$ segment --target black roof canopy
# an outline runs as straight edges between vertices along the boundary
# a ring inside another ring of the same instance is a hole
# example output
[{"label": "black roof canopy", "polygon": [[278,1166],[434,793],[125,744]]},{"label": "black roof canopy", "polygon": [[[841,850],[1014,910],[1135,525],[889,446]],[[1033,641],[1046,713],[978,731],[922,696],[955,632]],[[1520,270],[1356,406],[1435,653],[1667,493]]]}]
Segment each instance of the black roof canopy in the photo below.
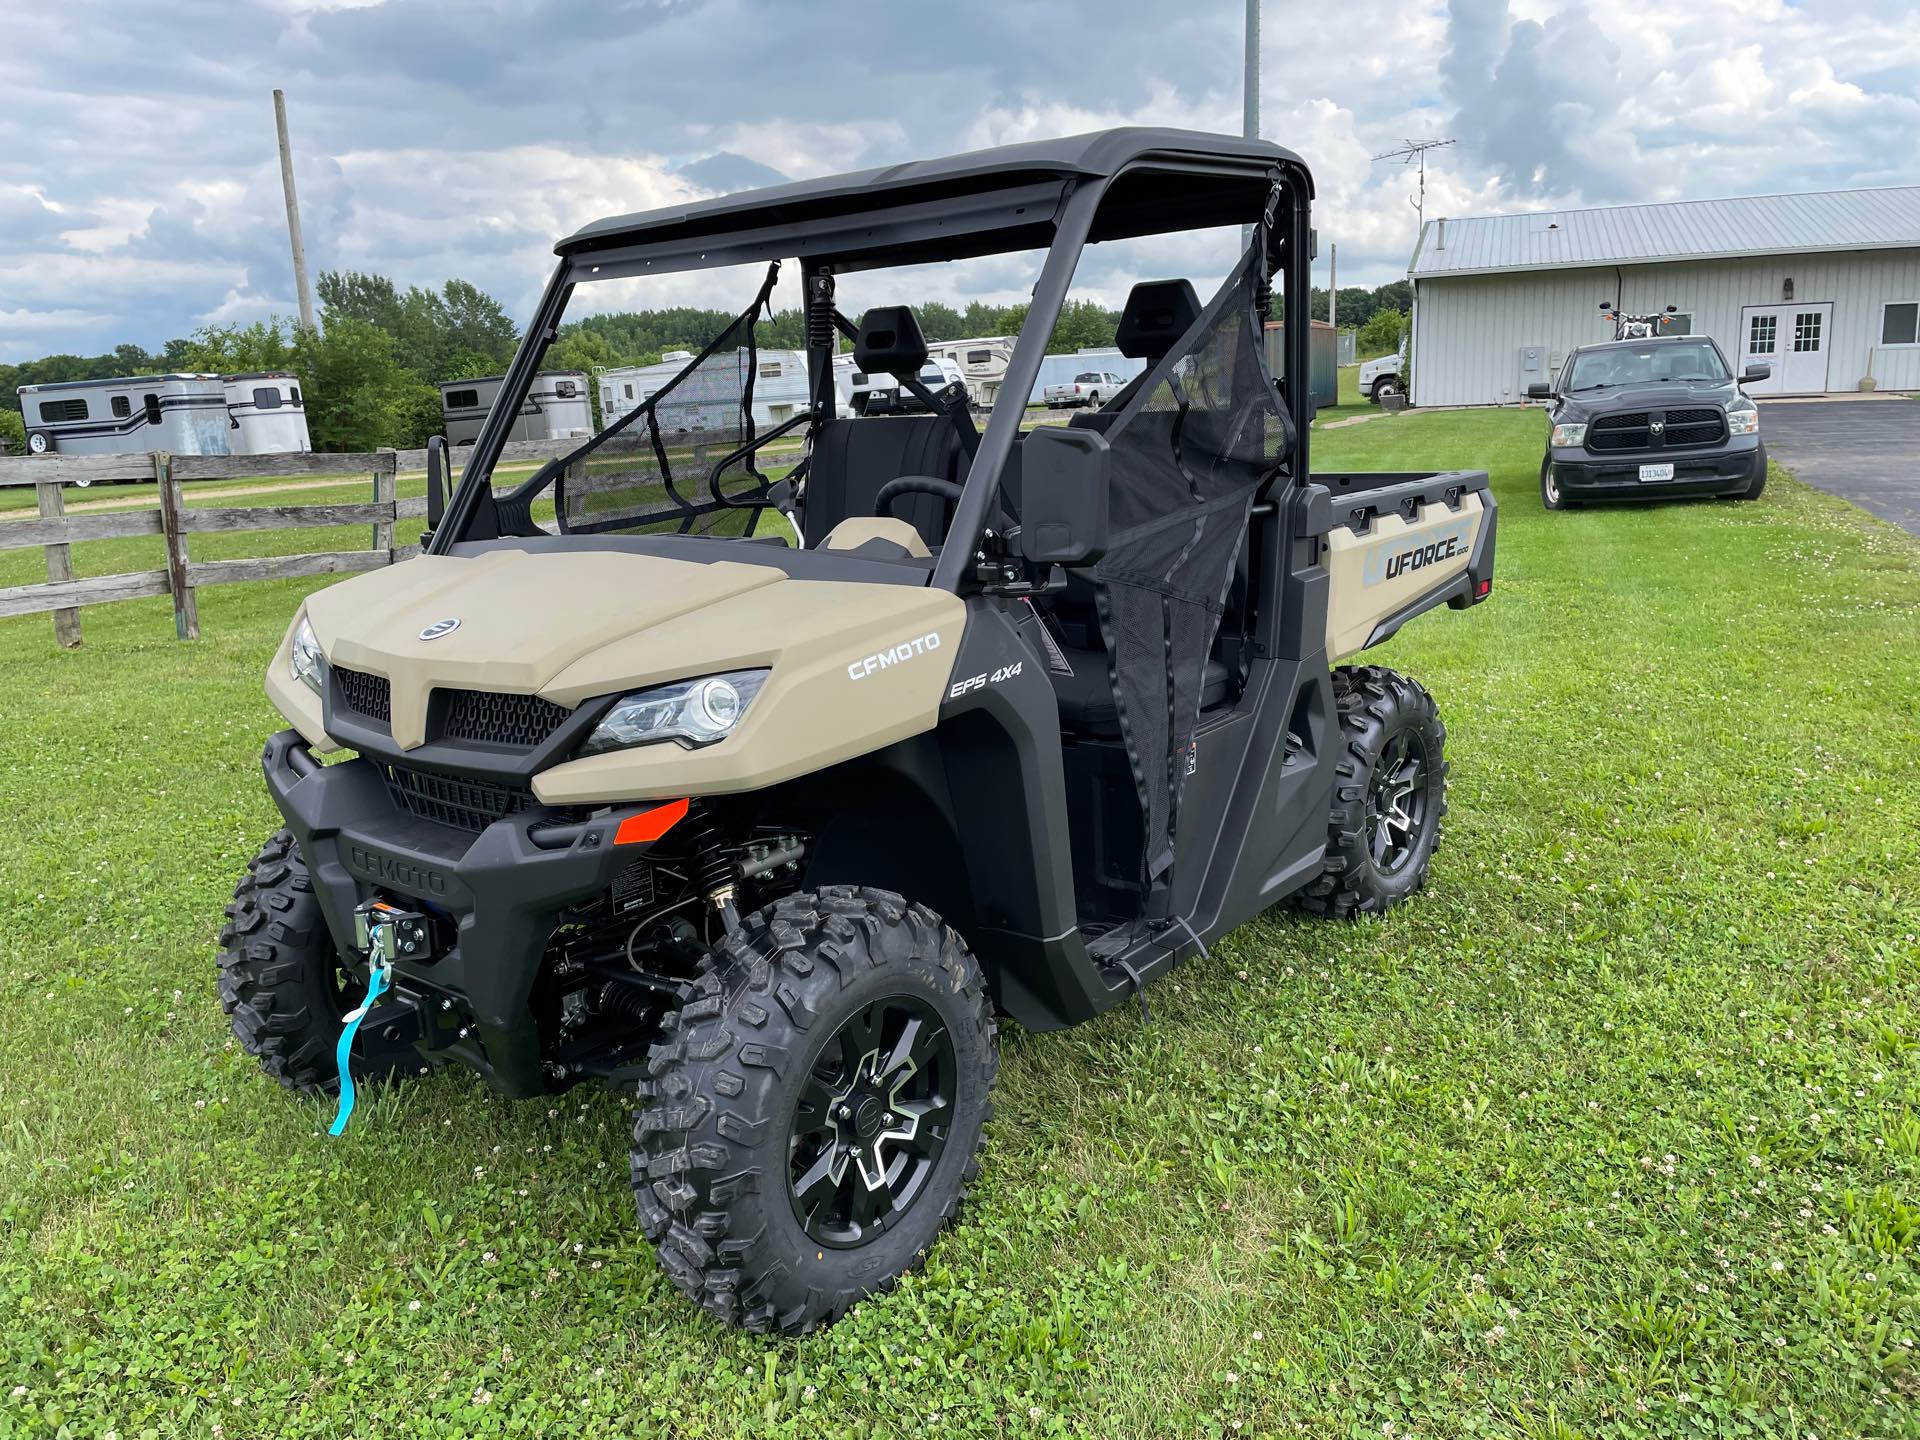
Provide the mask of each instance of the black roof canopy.
[{"label": "black roof canopy", "polygon": [[794,256],[828,260],[841,270],[941,260],[1045,247],[1050,242],[1060,204],[1072,181],[1112,181],[1089,240],[1097,241],[1250,222],[1257,217],[1276,171],[1309,186],[1305,164],[1289,150],[1265,141],[1167,128],[1133,127],[1032,142],[756,189],[700,202],[596,220],[560,243],[555,250],[575,263],[577,278],[658,273]]}]

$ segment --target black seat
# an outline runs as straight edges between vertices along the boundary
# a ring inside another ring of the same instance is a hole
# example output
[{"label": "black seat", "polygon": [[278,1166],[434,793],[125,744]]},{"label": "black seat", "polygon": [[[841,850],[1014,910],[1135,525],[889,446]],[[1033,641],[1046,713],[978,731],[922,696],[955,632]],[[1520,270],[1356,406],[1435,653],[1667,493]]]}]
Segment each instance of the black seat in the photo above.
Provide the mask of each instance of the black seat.
[{"label": "black seat", "polygon": [[[959,440],[952,425],[942,416],[836,418],[817,428],[807,474],[804,520],[809,548],[816,548],[837,523],[850,517],[876,515],[875,498],[884,484],[905,475],[925,475],[958,483],[964,478]],[[915,494],[900,497],[888,511],[913,525],[931,549],[941,544],[948,528],[949,506],[938,496]]]},{"label": "black seat", "polygon": [[1184,279],[1138,282],[1130,292],[1116,329],[1116,347],[1125,357],[1146,360],[1147,368],[1098,411],[1078,411],[1069,422],[1070,427],[1106,431],[1119,411],[1132,400],[1146,376],[1200,317],[1201,306],[1191,281]]}]

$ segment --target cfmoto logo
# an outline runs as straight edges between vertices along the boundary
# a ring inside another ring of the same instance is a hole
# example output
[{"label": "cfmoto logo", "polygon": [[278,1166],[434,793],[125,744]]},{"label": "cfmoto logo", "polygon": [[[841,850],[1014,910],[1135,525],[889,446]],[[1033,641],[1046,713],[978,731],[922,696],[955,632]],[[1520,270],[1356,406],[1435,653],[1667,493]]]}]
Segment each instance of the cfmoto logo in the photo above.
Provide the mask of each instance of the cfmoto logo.
[{"label": "cfmoto logo", "polygon": [[461,621],[457,618],[450,617],[435,621],[422,629],[417,637],[422,641],[431,641],[452,633],[460,627]]}]

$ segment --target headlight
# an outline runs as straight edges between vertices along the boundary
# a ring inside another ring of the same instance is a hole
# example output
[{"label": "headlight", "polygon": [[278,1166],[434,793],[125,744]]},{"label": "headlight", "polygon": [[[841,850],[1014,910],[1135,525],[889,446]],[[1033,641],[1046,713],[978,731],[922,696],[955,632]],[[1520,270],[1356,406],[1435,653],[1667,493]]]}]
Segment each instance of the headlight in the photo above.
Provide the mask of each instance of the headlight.
[{"label": "headlight", "polygon": [[1588,427],[1587,423],[1562,423],[1552,426],[1550,444],[1555,447],[1577,447],[1583,445]]},{"label": "headlight", "polygon": [[766,681],[768,670],[753,670],[727,673],[655,687],[623,697],[606,715],[579,751],[583,756],[674,739],[692,748],[714,743],[731,734]]},{"label": "headlight", "polygon": [[1750,400],[1743,400],[1729,406],[1727,412],[1727,422],[1730,435],[1744,435],[1757,433],[1759,426],[1759,413],[1756,405]]},{"label": "headlight", "polygon": [[317,694],[323,693],[327,663],[309,621],[303,615],[295,630],[290,648],[290,669],[292,677],[303,682]]}]

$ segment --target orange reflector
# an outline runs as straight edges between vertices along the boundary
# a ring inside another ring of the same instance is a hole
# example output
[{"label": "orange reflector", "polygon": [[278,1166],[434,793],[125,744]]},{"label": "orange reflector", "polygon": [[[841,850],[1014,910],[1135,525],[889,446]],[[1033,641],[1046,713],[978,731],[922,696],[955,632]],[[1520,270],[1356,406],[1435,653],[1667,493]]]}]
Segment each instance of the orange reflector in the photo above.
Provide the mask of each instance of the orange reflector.
[{"label": "orange reflector", "polygon": [[619,824],[614,841],[615,846],[657,841],[688,813],[690,801],[684,798],[663,804],[627,817]]}]

